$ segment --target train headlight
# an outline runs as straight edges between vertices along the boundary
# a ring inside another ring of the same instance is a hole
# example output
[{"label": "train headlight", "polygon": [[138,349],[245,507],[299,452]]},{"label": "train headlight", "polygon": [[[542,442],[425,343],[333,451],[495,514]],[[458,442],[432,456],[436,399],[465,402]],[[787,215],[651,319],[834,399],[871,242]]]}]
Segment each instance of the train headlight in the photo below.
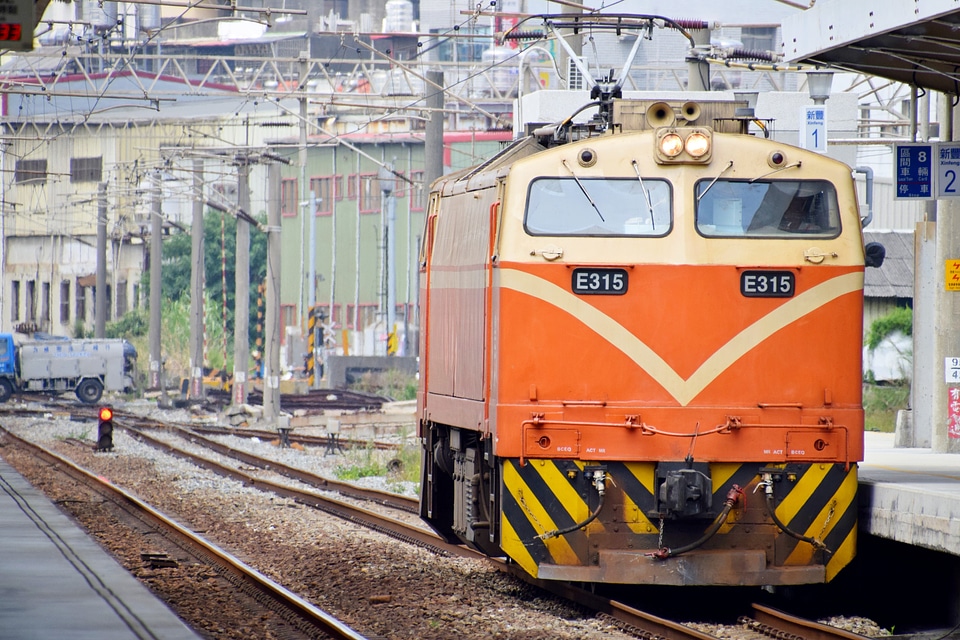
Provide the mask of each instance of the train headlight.
[{"label": "train headlight", "polygon": [[712,155],[712,130],[707,127],[678,127],[673,126],[659,128],[656,135],[655,158],[659,164],[669,164],[688,163],[705,164],[710,162]]},{"label": "train headlight", "polygon": [[677,133],[669,132],[662,136],[659,141],[659,150],[662,155],[668,158],[674,158],[682,152],[684,147],[683,139]]},{"label": "train headlight", "polygon": [[684,145],[686,152],[692,157],[698,159],[702,157],[710,151],[710,140],[703,132],[696,131],[688,136]]}]

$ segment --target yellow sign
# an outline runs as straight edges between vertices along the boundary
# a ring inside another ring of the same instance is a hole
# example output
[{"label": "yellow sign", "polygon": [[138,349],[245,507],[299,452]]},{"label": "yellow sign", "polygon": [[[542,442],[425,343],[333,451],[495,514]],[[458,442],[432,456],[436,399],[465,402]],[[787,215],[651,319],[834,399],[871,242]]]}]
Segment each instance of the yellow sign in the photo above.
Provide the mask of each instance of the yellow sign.
[{"label": "yellow sign", "polygon": [[953,259],[945,261],[945,291],[960,291],[960,259]]}]

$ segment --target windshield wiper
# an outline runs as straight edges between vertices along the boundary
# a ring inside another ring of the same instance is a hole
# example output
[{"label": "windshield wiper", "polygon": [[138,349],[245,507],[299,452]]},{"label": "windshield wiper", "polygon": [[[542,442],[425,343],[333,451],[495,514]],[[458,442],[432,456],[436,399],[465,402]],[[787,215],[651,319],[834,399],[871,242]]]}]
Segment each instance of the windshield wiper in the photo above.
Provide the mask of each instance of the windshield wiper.
[{"label": "windshield wiper", "polygon": [[797,161],[797,162],[790,164],[767,173],[749,180],[748,184],[752,184],[759,180],[784,170],[794,168],[800,168],[802,165],[802,161]]},{"label": "windshield wiper", "polygon": [[601,220],[601,221],[605,222],[605,218],[603,217],[596,204],[584,187],[579,178],[569,166],[565,160],[561,160],[563,165],[571,174],[574,178],[578,186],[591,205],[597,213]]},{"label": "windshield wiper", "polygon": [[632,160],[632,165],[636,173],[647,205],[653,231],[655,228],[655,217],[653,207],[649,193],[645,186],[636,160]]},{"label": "windshield wiper", "polygon": [[723,175],[725,173],[733,166],[734,162],[732,159],[727,166],[715,177],[703,191],[697,195],[697,203],[706,194]]}]

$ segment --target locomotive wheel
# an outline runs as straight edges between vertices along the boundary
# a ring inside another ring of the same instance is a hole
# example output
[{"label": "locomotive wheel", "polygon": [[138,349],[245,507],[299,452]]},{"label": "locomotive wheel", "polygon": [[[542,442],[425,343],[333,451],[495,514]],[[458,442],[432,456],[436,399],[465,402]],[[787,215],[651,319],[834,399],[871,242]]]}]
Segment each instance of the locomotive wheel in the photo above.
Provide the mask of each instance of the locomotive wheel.
[{"label": "locomotive wheel", "polygon": [[99,401],[102,397],[103,387],[99,381],[94,379],[84,379],[76,389],[76,395],[81,402],[88,404],[93,404]]},{"label": "locomotive wheel", "polygon": [[0,403],[5,403],[12,396],[13,392],[13,388],[9,380],[4,378],[0,380]]}]

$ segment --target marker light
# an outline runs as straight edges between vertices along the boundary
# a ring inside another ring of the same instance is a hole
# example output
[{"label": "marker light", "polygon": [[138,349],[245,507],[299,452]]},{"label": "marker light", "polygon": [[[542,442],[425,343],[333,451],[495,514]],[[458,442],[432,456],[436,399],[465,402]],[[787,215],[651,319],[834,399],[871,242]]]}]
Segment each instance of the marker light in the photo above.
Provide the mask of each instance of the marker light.
[{"label": "marker light", "polygon": [[673,158],[679,155],[683,151],[684,145],[683,140],[677,133],[668,133],[661,138],[659,143],[660,151],[665,157]]},{"label": "marker light", "polygon": [[685,144],[685,150],[692,158],[702,158],[710,149],[710,141],[708,137],[699,131],[691,134],[687,137]]},{"label": "marker light", "polygon": [[108,407],[102,407],[99,411],[99,419],[104,421],[112,419],[113,415],[112,410]]}]

